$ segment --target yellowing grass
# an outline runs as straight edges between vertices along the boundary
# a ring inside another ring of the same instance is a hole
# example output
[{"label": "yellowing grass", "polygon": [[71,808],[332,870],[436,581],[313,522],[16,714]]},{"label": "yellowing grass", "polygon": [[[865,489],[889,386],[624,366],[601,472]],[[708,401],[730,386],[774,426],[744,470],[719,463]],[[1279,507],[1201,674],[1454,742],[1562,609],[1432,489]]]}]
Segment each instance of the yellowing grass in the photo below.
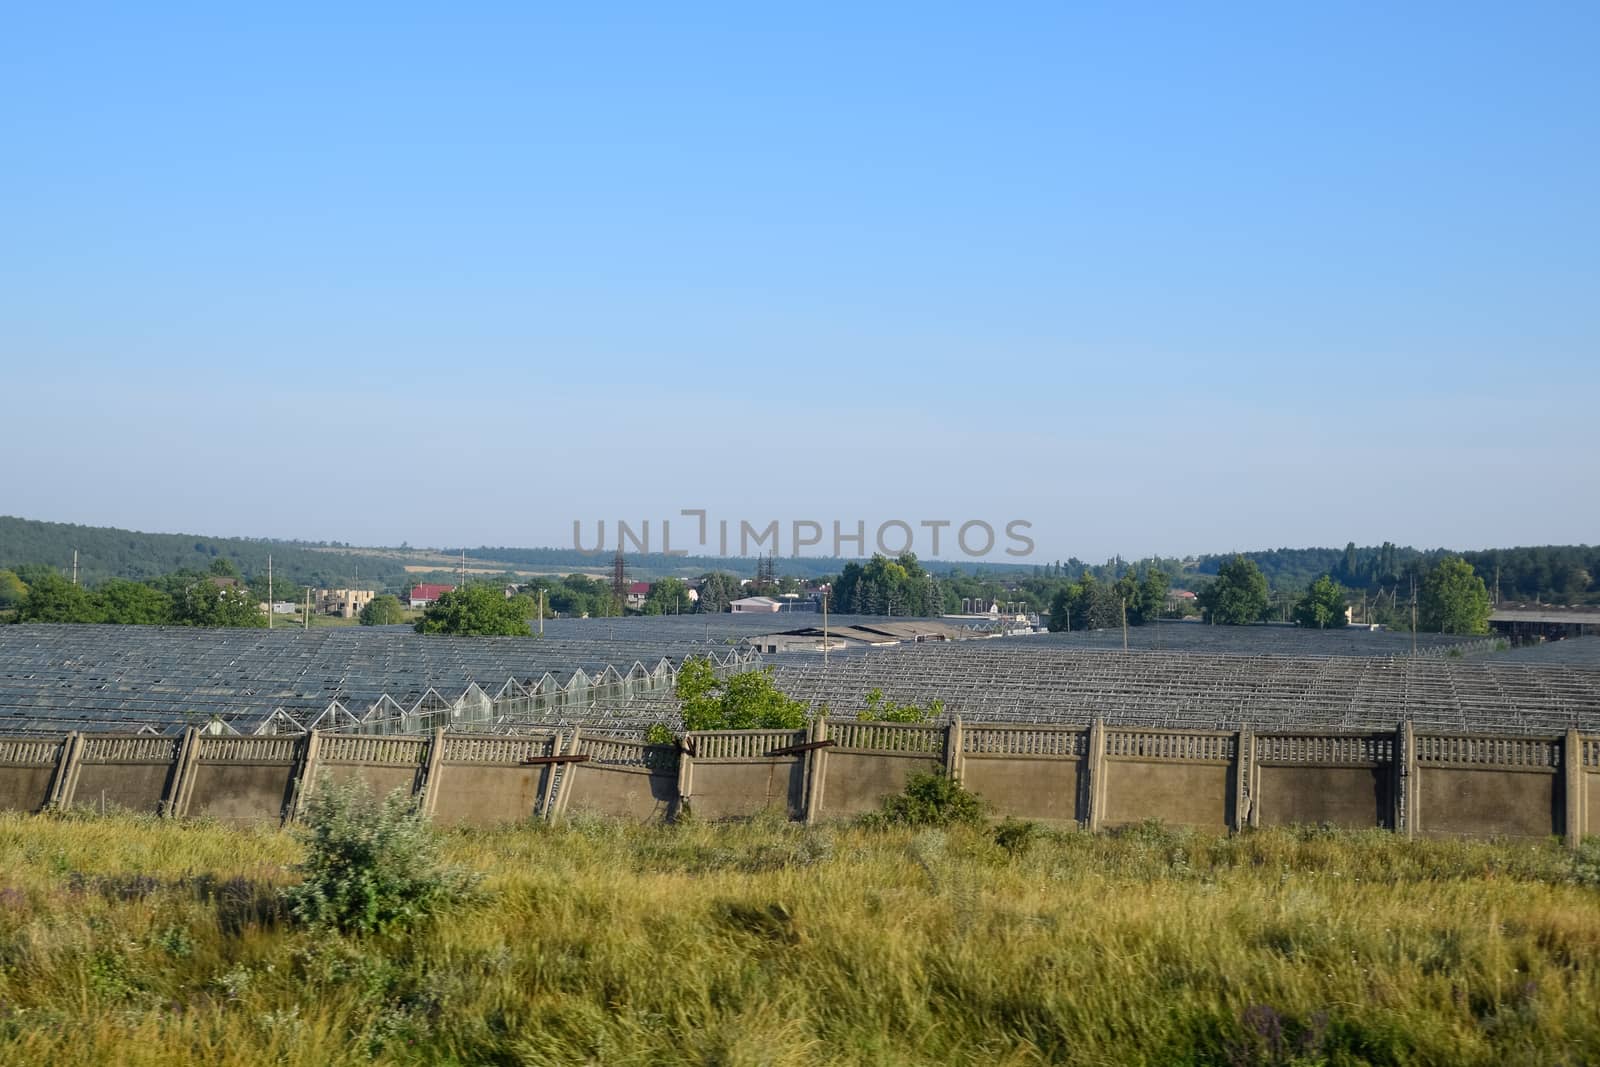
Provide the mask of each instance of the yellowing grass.
[{"label": "yellowing grass", "polygon": [[1388,836],[1260,833],[1222,839],[1147,828],[1118,837],[1052,834],[1013,858],[981,831],[883,832],[773,824],[636,828],[601,822],[450,835],[450,859],[486,872],[491,902],[405,939],[354,941],[293,929],[274,915],[271,899],[299,852],[288,836],[127,819],[0,818],[0,1063],[342,1063],[663,1064],[1581,1063],[1600,1060],[1600,895],[1592,871],[1555,845],[1407,844]]}]

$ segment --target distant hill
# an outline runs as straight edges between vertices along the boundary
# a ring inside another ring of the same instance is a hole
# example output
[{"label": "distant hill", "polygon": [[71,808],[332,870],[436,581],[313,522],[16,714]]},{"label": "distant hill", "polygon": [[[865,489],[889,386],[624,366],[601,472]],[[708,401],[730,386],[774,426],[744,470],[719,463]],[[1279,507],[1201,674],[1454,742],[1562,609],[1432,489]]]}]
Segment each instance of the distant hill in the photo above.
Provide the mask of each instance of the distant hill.
[{"label": "distant hill", "polygon": [[[232,560],[247,578],[265,573],[269,553],[276,573],[300,585],[363,587],[398,592],[414,581],[453,580],[465,556],[467,573],[484,577],[536,573],[609,573],[610,555],[567,548],[476,547],[435,550],[365,547],[336,543],[149,533],[0,516],[0,570],[24,564],[49,564],[69,572],[74,548],[79,552],[79,579],[90,586],[112,577],[145,579],[185,568],[204,569],[221,556]],[[1338,548],[1283,548],[1242,553],[1258,564],[1274,589],[1298,591],[1325,572],[1353,590],[1394,589],[1450,553],[1464,556],[1493,591],[1497,579],[1503,599],[1566,603],[1600,602],[1600,546],[1537,546],[1454,552],[1440,548],[1424,550],[1388,545]],[[1004,583],[1035,576],[1074,578],[1090,565],[1080,560],[1040,561],[1021,563],[993,561],[923,561],[933,575],[980,574]],[[629,574],[642,580],[666,575],[691,576],[717,570],[753,577],[757,561],[752,557],[670,556],[658,553],[628,555]],[[1217,553],[1177,560],[1114,561],[1117,574],[1130,564],[1154,563],[1169,572],[1179,588],[1206,581],[1232,553]],[[808,579],[838,573],[849,560],[835,557],[779,557],[778,574]]]},{"label": "distant hill", "polygon": [[70,574],[74,548],[78,551],[79,581],[91,586],[111,577],[143,580],[182,569],[205,569],[218,558],[228,558],[247,578],[266,573],[269,553],[275,574],[302,585],[347,586],[358,579],[363,587],[399,588],[406,580],[405,562],[400,558],[366,553],[341,546],[264,539],[222,538],[191,534],[161,534],[0,516],[0,570],[24,564],[48,564]]},{"label": "distant hill", "polygon": [[[543,571],[608,571],[612,557],[610,552],[586,552],[569,548],[484,547],[446,550],[446,557],[463,551],[469,560],[490,561]],[[696,576],[713,571],[725,571],[744,576],[753,576],[757,561],[755,557],[669,556],[659,553],[626,555],[629,573],[644,578],[663,576]],[[779,575],[801,578],[815,578],[838,574],[850,558],[812,556],[779,556],[776,562]],[[955,562],[923,561],[927,570],[936,574],[981,572],[994,575],[1024,575],[1033,572],[1034,564],[991,562],[978,560]]]}]

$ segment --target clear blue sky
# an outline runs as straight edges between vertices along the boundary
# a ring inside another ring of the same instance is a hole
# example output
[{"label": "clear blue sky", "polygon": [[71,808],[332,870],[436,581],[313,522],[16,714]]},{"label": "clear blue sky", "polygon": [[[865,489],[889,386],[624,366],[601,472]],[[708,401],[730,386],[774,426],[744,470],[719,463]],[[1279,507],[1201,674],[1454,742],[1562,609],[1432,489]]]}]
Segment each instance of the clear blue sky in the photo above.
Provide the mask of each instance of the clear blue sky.
[{"label": "clear blue sky", "polygon": [[6,395],[0,513],[147,529],[411,544],[569,544],[573,519],[658,518],[694,506],[729,519],[1029,519],[1041,559],[1389,540],[1459,547],[1600,540],[1600,6],[1592,4],[836,5],[710,7],[270,5],[246,15],[214,5],[62,5],[15,6],[0,41],[0,356]]}]

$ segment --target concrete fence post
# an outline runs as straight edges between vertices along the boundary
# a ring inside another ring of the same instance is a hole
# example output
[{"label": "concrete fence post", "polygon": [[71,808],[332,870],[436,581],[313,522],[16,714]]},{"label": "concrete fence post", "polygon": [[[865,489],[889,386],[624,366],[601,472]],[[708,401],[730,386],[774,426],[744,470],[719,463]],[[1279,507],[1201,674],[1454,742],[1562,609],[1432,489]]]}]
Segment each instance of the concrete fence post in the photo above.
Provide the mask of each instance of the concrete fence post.
[{"label": "concrete fence post", "polygon": [[419,810],[424,817],[431,818],[437,806],[444,753],[446,732],[444,727],[436,727],[430,739],[419,801]]},{"label": "concrete fence post", "polygon": [[1105,807],[1106,784],[1105,765],[1105,753],[1106,745],[1104,719],[1095,718],[1090,726],[1087,745],[1086,774],[1088,786],[1086,793],[1086,810],[1084,814],[1084,825],[1091,831],[1097,831],[1101,828]]},{"label": "concrete fence post", "polygon": [[[553,763],[548,766],[540,806],[540,813],[547,822],[554,818],[555,789],[558,779],[562,774],[561,764]],[[564,739],[558,730],[551,741],[551,755],[556,756],[562,755]]]},{"label": "concrete fence post", "polygon": [[[558,819],[564,816],[571,797],[578,771],[578,764],[574,763],[557,764],[561,769],[561,782],[554,799],[552,818]],[[568,742],[567,755],[580,755],[581,727],[575,726]]]},{"label": "concrete fence post", "polygon": [[181,818],[187,814],[189,796],[193,789],[196,763],[198,759],[201,734],[197,727],[189,726],[184,731],[179,746],[176,764],[170,779],[168,793],[162,803],[162,815],[171,818]]},{"label": "concrete fence post", "polygon": [[1583,747],[1582,738],[1576,728],[1569,728],[1565,734],[1561,758],[1564,782],[1565,813],[1563,831],[1566,844],[1570,849],[1577,849],[1580,845],[1585,832],[1587,772],[1583,762]]},{"label": "concrete fence post", "polygon": [[1236,754],[1233,787],[1234,815],[1234,830],[1241,830],[1248,826],[1258,826],[1258,814],[1259,798],[1255,795],[1254,734],[1249,724],[1244,724],[1236,736]]},{"label": "concrete fence post", "polygon": [[[814,825],[820,817],[824,800],[824,788],[827,764],[827,748],[817,747],[807,751],[805,819],[807,825]],[[827,740],[827,724],[825,715],[819,715],[812,724],[812,742],[821,742]]]},{"label": "concrete fence post", "polygon": [[303,741],[303,748],[297,776],[294,782],[293,801],[290,808],[288,821],[298,822],[302,819],[314,787],[318,768],[322,735],[320,730],[313,728],[307,734]]},{"label": "concrete fence post", "polygon": [[1420,811],[1414,729],[1410,720],[1399,723],[1396,731],[1393,755],[1392,818],[1394,831],[1409,840],[1414,839],[1420,826]]},{"label": "concrete fence post", "polygon": [[677,784],[680,810],[690,810],[693,787],[693,768],[694,760],[692,752],[693,745],[690,733],[686,731],[682,742],[678,747],[678,771]]},{"label": "concrete fence post", "polygon": [[953,782],[961,783],[964,774],[963,741],[963,729],[961,721],[958,715],[947,726],[944,739],[945,747],[944,760],[946,774]]},{"label": "concrete fence post", "polygon": [[44,807],[46,811],[70,807],[79,769],[84,738],[81,732],[72,731],[65,738],[59,753]]}]

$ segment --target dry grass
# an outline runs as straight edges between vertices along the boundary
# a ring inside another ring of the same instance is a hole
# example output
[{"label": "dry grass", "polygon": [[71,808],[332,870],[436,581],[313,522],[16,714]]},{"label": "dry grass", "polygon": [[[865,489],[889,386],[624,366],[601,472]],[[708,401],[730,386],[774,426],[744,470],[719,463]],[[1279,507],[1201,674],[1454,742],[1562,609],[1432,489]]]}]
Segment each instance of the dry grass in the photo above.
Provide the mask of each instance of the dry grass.
[{"label": "dry grass", "polygon": [[1554,845],[1406,844],[1389,836],[1270,832],[1218,838],[1146,828],[1116,837],[1051,833],[1013,857],[982,830],[880,832],[774,824],[640,828],[600,822],[449,835],[447,858],[486,872],[492,902],[403,940],[345,940],[289,927],[272,904],[299,849],[288,836],[125,818],[79,820],[0,817],[0,1064],[163,1063],[756,1064],[1312,1063],[1575,1064],[1600,1060],[1600,895],[1593,870]]}]

